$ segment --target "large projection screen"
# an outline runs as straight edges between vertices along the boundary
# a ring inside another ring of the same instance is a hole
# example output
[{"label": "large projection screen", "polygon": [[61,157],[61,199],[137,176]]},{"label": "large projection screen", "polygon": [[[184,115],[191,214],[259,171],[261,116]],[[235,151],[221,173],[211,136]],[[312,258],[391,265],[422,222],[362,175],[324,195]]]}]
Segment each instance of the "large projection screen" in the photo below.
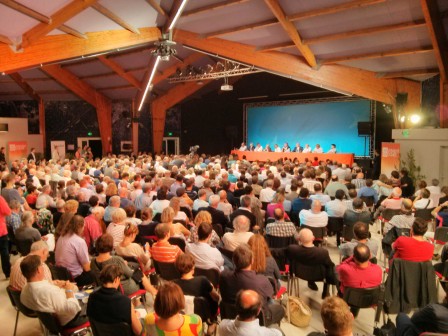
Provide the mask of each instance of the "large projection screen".
[{"label": "large projection screen", "polygon": [[370,156],[370,149],[371,139],[358,136],[358,122],[373,122],[373,104],[368,100],[353,100],[351,101],[308,101],[304,104],[297,101],[286,104],[278,105],[278,103],[250,104],[245,105],[246,117],[246,142],[255,144],[260,143],[264,148],[268,143],[273,150],[275,143],[282,147],[286,141],[292,149],[298,141],[303,148],[308,143],[312,149],[319,143],[325,152],[329,150],[332,143],[336,144],[338,153],[352,153],[356,156]]}]

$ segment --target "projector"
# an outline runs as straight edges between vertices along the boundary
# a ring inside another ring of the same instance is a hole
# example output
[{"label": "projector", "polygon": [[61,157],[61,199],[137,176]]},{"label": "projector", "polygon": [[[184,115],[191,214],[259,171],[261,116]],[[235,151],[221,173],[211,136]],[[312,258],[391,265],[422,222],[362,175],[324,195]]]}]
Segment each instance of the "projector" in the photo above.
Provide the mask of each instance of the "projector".
[{"label": "projector", "polygon": [[221,86],[221,90],[224,91],[231,91],[233,90],[233,86],[229,84],[224,84]]}]

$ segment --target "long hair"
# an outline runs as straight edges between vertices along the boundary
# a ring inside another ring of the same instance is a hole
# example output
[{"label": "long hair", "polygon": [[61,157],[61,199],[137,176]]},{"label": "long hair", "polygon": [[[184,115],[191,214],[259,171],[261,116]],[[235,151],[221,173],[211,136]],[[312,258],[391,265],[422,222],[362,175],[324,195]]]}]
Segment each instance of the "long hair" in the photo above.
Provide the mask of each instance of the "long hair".
[{"label": "long hair", "polygon": [[271,254],[265,239],[261,234],[255,234],[249,239],[248,243],[253,253],[253,258],[252,269],[257,273],[264,273],[266,270],[266,258],[272,255]]},{"label": "long hair", "polygon": [[62,237],[68,234],[78,234],[80,230],[84,225],[84,219],[82,216],[78,215],[74,215],[68,223],[64,226],[60,232],[60,236],[58,237]]}]

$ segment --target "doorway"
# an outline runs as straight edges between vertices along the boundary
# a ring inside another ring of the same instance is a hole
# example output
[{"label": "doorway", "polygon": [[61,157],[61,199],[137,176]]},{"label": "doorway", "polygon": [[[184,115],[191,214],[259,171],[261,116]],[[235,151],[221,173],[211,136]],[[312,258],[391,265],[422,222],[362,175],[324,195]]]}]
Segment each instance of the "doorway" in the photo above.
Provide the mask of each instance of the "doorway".
[{"label": "doorway", "polygon": [[164,136],[163,141],[162,149],[166,155],[178,155],[179,153],[179,137],[165,137]]},{"label": "doorway", "polygon": [[102,143],[101,138],[91,137],[87,137],[89,138],[77,138],[78,147],[82,148],[86,145],[90,147],[91,147],[93,155],[94,158],[98,157],[102,158]]}]

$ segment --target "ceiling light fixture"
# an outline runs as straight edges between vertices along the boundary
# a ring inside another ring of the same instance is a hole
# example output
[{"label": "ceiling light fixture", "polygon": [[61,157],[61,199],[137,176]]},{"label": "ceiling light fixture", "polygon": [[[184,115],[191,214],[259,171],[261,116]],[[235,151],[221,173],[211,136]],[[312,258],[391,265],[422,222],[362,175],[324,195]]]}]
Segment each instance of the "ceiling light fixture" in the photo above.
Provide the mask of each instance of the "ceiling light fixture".
[{"label": "ceiling light fixture", "polygon": [[173,29],[175,25],[186,5],[188,1],[189,0],[183,0],[176,13],[173,20],[168,28],[168,30],[172,30]]},{"label": "ceiling light fixture", "polygon": [[156,71],[161,58],[159,57],[161,56],[157,56],[156,60],[153,67],[152,71],[147,84],[143,95],[141,101],[139,105],[138,111],[141,111],[142,107],[148,93],[151,86],[152,81],[154,77]]}]

